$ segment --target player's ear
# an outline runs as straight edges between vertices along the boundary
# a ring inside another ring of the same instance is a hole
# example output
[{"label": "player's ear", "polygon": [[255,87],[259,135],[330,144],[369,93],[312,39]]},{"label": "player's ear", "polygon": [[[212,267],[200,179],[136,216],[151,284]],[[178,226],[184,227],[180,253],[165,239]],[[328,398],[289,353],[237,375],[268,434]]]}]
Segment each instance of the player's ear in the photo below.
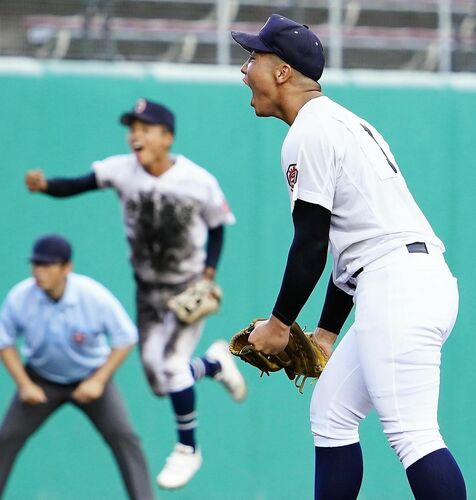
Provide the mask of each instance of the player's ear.
[{"label": "player's ear", "polygon": [[167,130],[166,132],[167,144],[169,148],[171,147],[174,141],[174,135],[171,131]]},{"label": "player's ear", "polygon": [[286,83],[291,78],[292,74],[292,70],[291,66],[284,62],[282,62],[276,66],[275,69],[274,75],[277,83],[280,84]]}]

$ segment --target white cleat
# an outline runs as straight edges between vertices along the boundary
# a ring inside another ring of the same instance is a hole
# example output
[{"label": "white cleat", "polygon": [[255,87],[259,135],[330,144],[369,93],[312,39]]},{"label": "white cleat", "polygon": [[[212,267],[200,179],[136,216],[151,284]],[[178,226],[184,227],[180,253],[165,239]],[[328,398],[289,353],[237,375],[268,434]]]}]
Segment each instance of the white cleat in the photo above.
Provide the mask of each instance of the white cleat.
[{"label": "white cleat", "polygon": [[188,483],[200,468],[202,463],[202,457],[200,449],[185,445],[181,443],[177,443],[172,452],[167,459],[165,465],[157,477],[157,482],[160,487],[166,489],[174,489],[179,488]]},{"label": "white cleat", "polygon": [[224,340],[218,340],[211,344],[205,354],[206,357],[212,361],[217,361],[221,364],[221,369],[214,377],[214,379],[222,383],[225,388],[231,395],[235,401],[241,401],[245,399],[247,394],[246,382],[243,376],[238,369],[232,354],[230,352],[228,342]]}]

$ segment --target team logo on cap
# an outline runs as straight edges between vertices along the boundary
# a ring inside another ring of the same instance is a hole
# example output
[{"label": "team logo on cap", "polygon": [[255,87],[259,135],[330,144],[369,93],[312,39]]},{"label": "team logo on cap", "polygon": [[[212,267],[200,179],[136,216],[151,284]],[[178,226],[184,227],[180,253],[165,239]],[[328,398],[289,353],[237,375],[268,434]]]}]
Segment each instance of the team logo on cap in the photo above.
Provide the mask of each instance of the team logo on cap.
[{"label": "team logo on cap", "polygon": [[135,107],[134,109],[136,113],[142,113],[145,111],[147,104],[145,99],[141,98],[136,102]]},{"label": "team logo on cap", "polygon": [[293,191],[293,190],[298,178],[298,171],[297,164],[290,164],[288,167],[286,175],[287,181],[290,187],[291,191]]}]

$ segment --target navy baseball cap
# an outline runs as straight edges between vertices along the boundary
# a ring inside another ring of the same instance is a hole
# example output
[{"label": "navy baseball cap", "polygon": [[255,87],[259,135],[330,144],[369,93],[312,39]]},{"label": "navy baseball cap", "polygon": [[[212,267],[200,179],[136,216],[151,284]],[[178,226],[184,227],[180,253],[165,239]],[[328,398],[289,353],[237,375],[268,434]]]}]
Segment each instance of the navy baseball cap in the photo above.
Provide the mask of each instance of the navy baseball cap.
[{"label": "navy baseball cap", "polygon": [[30,262],[34,264],[52,264],[63,263],[71,261],[72,253],[72,247],[68,241],[59,235],[55,234],[47,234],[36,240],[33,246]]},{"label": "navy baseball cap", "polygon": [[122,114],[120,118],[120,123],[124,125],[130,126],[135,119],[149,124],[158,124],[163,125],[169,129],[173,134],[175,129],[175,118],[173,113],[163,105],[141,98],[136,101],[133,110]]},{"label": "navy baseball cap", "polygon": [[311,31],[307,25],[303,25],[278,14],[272,14],[257,35],[242,32],[232,31],[230,36],[248,52],[254,52],[274,53],[289,65],[314,81],[318,81],[322,74],[325,64],[325,58],[322,45],[316,34]]}]

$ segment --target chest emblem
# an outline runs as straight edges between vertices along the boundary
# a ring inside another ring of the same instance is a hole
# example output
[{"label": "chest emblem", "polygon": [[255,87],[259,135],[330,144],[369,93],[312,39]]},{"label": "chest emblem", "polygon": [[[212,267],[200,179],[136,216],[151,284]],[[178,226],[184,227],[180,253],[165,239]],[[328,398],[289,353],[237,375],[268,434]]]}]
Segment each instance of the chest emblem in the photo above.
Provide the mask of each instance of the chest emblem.
[{"label": "chest emblem", "polygon": [[293,190],[298,178],[298,171],[297,164],[290,164],[288,167],[286,174],[287,181],[289,186],[292,192]]},{"label": "chest emblem", "polygon": [[84,343],[86,339],[86,335],[83,333],[79,331],[77,331],[72,334],[72,339],[74,343],[80,345],[84,344]]}]

